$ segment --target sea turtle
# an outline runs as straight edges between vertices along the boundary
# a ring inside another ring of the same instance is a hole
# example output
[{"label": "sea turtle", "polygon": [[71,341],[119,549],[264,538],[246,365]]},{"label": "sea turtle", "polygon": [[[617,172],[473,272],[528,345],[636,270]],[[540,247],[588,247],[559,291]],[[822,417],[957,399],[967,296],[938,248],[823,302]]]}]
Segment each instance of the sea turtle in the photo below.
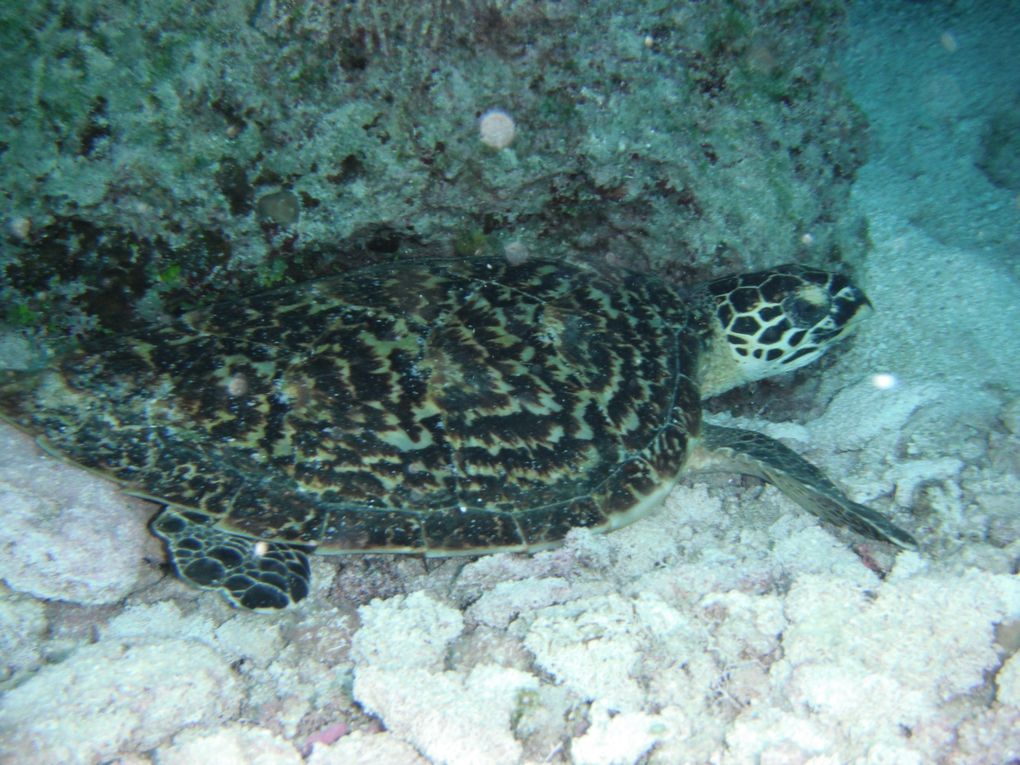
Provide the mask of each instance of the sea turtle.
[{"label": "sea turtle", "polygon": [[235,604],[252,609],[280,608],[304,598],[310,585],[307,555],[366,552],[447,555],[539,550],[557,543],[574,527],[613,530],[638,519],[664,497],[683,470],[728,467],[765,478],[818,517],[904,548],[915,547],[915,539],[876,512],[850,500],[819,470],[771,437],[702,422],[701,401],[737,385],[804,366],[849,332],[871,308],[864,294],[842,276],[797,265],[723,278],[684,291],[652,276],[625,272],[611,277],[577,264],[536,259],[519,263],[482,257],[398,261],[191,311],[167,323],[86,343],[40,370],[7,374],[0,384],[0,410],[10,422],[38,436],[45,449],[113,479],[129,493],[164,505],[151,524],[181,579],[220,591]]}]

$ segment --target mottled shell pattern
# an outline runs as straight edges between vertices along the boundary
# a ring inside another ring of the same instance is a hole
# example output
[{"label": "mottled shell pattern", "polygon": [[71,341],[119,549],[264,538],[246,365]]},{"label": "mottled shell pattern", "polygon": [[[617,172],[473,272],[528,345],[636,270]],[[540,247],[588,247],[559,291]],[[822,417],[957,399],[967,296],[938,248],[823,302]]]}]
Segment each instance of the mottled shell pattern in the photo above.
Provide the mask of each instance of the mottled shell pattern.
[{"label": "mottled shell pattern", "polygon": [[379,551],[442,554],[476,551],[538,549],[556,543],[573,527],[616,528],[663,495],[684,467],[689,441],[699,433],[701,410],[695,373],[710,308],[655,279],[629,274],[609,279],[586,267],[536,260],[514,265],[496,258],[401,261],[194,311],[168,324],[86,344],[28,385],[0,388],[0,409],[56,452],[114,479],[132,493],[187,510],[191,521],[257,539],[290,543],[322,553]]}]

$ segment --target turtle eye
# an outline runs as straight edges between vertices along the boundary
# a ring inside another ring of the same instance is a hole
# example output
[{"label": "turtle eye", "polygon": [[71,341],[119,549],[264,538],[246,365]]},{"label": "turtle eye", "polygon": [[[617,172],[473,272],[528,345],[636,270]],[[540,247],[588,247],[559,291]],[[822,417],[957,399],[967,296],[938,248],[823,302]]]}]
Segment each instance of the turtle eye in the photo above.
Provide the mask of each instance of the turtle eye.
[{"label": "turtle eye", "polygon": [[800,288],[785,298],[782,302],[782,307],[790,322],[796,327],[802,328],[813,327],[829,315],[831,303],[828,293],[823,289],[814,285],[810,285]]}]

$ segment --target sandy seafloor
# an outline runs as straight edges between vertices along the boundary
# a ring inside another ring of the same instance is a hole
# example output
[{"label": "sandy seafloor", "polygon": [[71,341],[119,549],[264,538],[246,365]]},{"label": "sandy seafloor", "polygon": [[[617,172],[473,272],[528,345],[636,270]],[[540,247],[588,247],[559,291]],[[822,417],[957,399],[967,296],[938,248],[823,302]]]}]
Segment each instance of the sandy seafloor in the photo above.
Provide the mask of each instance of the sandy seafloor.
[{"label": "sandy seafloor", "polygon": [[[411,559],[314,560],[315,591],[301,606],[281,615],[242,614],[212,595],[190,590],[161,571],[162,551],[144,528],[153,506],[124,498],[111,486],[41,455],[27,437],[0,430],[0,578],[0,651],[8,674],[42,666],[0,696],[0,763],[437,763],[1010,763],[1020,756],[1020,337],[1020,211],[1016,192],[993,186],[975,165],[984,117],[1020,94],[1020,25],[1002,23],[1008,16],[946,4],[857,3],[845,63],[854,95],[871,122],[872,154],[855,187],[856,202],[866,212],[874,245],[862,277],[877,312],[812,394],[812,410],[799,421],[739,420],[783,439],[842,481],[853,497],[892,514],[921,539],[922,552],[898,554],[820,524],[772,489],[733,476],[681,482],[657,513],[611,536],[576,533],[562,549],[531,556],[503,555],[429,563]],[[889,390],[872,384],[879,372],[896,377]]]}]

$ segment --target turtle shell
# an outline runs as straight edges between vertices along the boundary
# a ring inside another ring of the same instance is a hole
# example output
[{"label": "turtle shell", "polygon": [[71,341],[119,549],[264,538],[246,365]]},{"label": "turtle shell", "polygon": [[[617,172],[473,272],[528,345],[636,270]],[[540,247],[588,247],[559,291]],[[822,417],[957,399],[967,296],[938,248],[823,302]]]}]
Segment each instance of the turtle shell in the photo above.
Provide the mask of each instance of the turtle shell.
[{"label": "turtle shell", "polygon": [[42,437],[52,451],[118,481],[128,492],[197,514],[204,524],[252,538],[306,545],[322,553],[373,551],[443,554],[540,548],[557,542],[573,527],[614,528],[630,522],[660,499],[684,466],[689,440],[699,432],[701,410],[694,372],[702,340],[697,317],[678,292],[653,278],[630,274],[612,280],[575,264],[535,260],[513,265],[500,258],[399,261],[193,311],[169,323],[88,343],[50,367],[0,385],[0,408],[10,421]]}]

